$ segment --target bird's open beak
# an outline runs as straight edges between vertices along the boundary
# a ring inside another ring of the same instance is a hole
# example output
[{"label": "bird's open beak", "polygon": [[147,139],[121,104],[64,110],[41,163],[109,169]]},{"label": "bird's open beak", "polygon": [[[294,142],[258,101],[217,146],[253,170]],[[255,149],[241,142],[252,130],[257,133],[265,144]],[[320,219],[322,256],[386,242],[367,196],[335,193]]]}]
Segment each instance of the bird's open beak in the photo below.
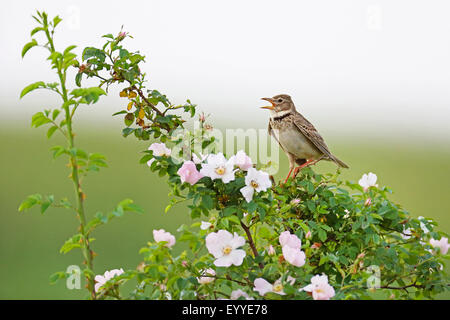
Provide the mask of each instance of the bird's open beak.
[{"label": "bird's open beak", "polygon": [[274,110],[275,106],[275,104],[272,98],[261,98],[261,100],[263,100],[267,101],[271,103],[271,106],[264,106],[260,108],[265,109]]}]

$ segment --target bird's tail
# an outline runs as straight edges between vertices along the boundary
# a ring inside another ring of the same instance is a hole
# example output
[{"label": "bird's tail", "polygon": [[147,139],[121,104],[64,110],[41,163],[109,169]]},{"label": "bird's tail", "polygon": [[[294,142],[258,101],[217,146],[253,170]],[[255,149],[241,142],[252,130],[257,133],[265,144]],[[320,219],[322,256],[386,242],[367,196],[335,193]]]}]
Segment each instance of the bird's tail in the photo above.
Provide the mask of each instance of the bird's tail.
[{"label": "bird's tail", "polygon": [[349,166],[339,159],[333,155],[330,158],[330,159],[341,167],[344,168],[349,168]]}]

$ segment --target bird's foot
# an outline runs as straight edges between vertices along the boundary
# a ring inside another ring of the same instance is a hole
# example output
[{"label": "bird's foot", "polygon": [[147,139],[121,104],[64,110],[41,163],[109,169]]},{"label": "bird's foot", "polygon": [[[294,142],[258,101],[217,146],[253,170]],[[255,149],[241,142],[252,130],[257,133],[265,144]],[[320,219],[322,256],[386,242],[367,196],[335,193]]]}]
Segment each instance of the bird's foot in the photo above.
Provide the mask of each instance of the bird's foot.
[{"label": "bird's foot", "polygon": [[316,160],[310,159],[309,160],[300,166],[296,167],[294,170],[293,175],[294,180],[298,174],[300,170],[308,166],[313,165],[319,161],[321,159]]}]

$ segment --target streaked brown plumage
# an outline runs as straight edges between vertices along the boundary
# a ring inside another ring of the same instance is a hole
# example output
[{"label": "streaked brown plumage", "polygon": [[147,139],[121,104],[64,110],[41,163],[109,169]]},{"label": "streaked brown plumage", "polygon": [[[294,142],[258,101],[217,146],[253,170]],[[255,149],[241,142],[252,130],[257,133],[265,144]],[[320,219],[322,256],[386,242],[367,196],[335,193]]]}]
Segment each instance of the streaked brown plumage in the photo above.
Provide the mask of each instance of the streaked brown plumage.
[{"label": "streaked brown plumage", "polygon": [[324,140],[312,124],[296,110],[295,106],[290,96],[285,94],[281,94],[270,98],[261,98],[270,102],[271,106],[262,107],[271,111],[271,116],[268,128],[269,133],[277,140],[281,147],[288,157],[290,165],[290,170],[286,182],[289,177],[296,164],[298,165],[294,172],[294,178],[300,169],[323,159],[333,161],[339,166],[345,168],[349,168],[346,164],[333,155],[330,151]]}]

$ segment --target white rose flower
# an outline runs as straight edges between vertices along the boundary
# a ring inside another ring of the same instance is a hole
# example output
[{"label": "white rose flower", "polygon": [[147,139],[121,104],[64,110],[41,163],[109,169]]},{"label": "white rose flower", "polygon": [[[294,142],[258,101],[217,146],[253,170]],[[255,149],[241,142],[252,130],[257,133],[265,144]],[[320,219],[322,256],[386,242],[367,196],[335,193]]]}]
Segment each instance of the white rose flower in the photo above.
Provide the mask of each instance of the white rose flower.
[{"label": "white rose flower", "polygon": [[[157,156],[159,157],[163,156],[168,157],[171,155],[171,149],[167,148],[165,144],[163,143],[152,143],[148,149],[153,151],[153,156]],[[152,166],[151,165],[155,160],[154,158],[150,160],[147,163],[148,166]]]},{"label": "white rose flower", "polygon": [[214,269],[209,268],[205,270],[201,270],[201,272],[202,276],[197,278],[198,282],[201,284],[207,284],[212,282],[215,280],[215,276],[216,274]]},{"label": "white rose flower", "polygon": [[232,265],[236,265],[237,266],[241,265],[246,254],[245,250],[237,249],[245,244],[245,239],[236,233],[233,235],[229,232],[225,230],[220,230],[217,232],[213,232],[209,234],[206,238],[206,246],[208,250],[216,259],[214,262],[215,265],[219,267],[228,267]]},{"label": "white rose flower", "polygon": [[203,163],[200,172],[203,175],[211,178],[212,180],[217,179],[221,179],[225,183],[235,180],[234,169],[234,164],[231,159],[227,161],[222,153],[215,154],[217,155],[212,154],[208,156],[206,163]]},{"label": "white rose flower", "polygon": [[362,178],[358,182],[360,186],[362,186],[365,192],[371,187],[378,187],[378,184],[376,184],[377,178],[376,174],[370,172],[367,174],[363,174]]},{"label": "white rose flower", "polygon": [[113,277],[118,276],[124,273],[124,271],[121,267],[121,269],[112,269],[114,270],[107,271],[102,275],[96,275],[95,278],[96,283],[95,284],[95,292],[99,292],[101,289],[106,283],[108,281],[113,278]]},{"label": "white rose flower", "polygon": [[209,229],[210,228],[212,224],[209,222],[201,221],[201,224],[200,229],[205,230]]},{"label": "white rose flower", "polygon": [[259,171],[254,168],[249,168],[247,174],[245,178],[245,182],[246,186],[240,189],[240,190],[247,202],[251,201],[255,192],[265,191],[270,188],[272,184],[268,173],[261,171]]}]

